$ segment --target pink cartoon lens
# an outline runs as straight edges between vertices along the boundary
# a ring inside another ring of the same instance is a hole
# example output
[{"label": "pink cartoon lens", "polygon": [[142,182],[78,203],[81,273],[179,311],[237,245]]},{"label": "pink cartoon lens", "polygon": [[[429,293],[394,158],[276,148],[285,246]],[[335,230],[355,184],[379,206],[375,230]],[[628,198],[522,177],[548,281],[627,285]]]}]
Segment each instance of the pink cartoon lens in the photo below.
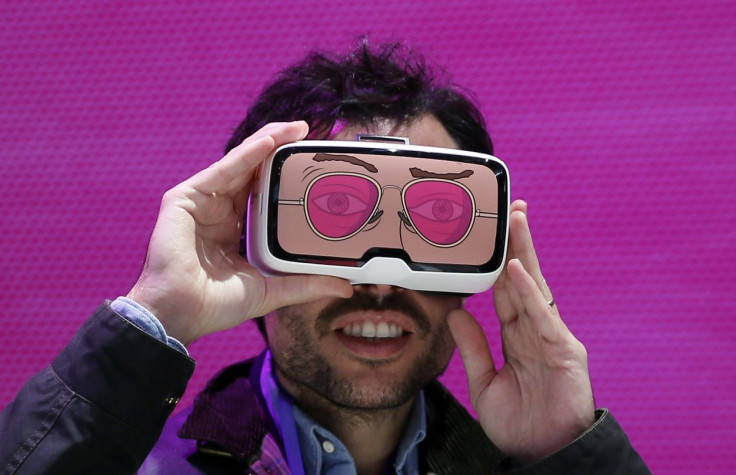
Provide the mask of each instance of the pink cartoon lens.
[{"label": "pink cartoon lens", "polygon": [[471,226],[474,212],[473,203],[468,191],[457,184],[447,181],[426,180],[417,182],[409,186],[404,195],[405,205],[411,221],[417,232],[430,242],[439,245],[454,245],[463,239]]},{"label": "pink cartoon lens", "polygon": [[325,237],[335,239],[344,239],[359,231],[369,220],[375,210],[379,194],[379,190],[376,184],[367,178],[353,175],[343,175],[335,174],[322,177],[313,182],[307,193],[306,204],[308,217],[315,231]]}]

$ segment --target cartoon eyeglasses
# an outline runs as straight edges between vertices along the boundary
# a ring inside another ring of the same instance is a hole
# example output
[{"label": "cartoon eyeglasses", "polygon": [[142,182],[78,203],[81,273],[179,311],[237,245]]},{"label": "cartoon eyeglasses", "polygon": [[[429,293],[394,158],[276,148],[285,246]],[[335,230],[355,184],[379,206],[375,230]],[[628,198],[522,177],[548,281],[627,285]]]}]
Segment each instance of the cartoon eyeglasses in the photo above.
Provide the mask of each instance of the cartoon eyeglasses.
[{"label": "cartoon eyeglasses", "polygon": [[498,214],[478,210],[473,195],[465,185],[456,181],[440,178],[420,178],[409,182],[402,187],[391,185],[382,186],[374,179],[368,176],[350,172],[336,172],[319,175],[308,184],[304,197],[296,200],[278,199],[278,205],[304,206],[306,218],[312,230],[321,238],[334,241],[345,240],[364,230],[368,225],[377,221],[384,213],[379,207],[384,191],[388,189],[395,189],[401,192],[402,211],[397,213],[405,226],[429,244],[439,247],[453,247],[462,242],[471,231],[476,218],[498,218]]}]

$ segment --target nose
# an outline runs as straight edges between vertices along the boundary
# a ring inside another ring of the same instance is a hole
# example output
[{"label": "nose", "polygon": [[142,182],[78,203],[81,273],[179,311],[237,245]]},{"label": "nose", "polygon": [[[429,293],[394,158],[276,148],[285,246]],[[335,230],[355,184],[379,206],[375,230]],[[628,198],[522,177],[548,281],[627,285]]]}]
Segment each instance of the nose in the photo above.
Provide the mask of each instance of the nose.
[{"label": "nose", "polygon": [[383,188],[383,195],[379,204],[379,208],[383,213],[379,223],[374,230],[372,246],[376,248],[402,249],[401,228],[403,226],[400,214],[403,210],[399,188],[394,186],[387,186]]}]

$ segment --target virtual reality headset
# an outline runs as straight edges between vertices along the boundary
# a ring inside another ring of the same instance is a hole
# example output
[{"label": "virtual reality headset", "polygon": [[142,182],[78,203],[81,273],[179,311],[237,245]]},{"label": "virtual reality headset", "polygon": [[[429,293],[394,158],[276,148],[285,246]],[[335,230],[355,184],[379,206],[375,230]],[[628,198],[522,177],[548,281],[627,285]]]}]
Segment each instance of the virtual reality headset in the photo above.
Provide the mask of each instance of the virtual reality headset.
[{"label": "virtual reality headset", "polygon": [[[451,149],[410,145],[406,143],[369,142],[363,141],[301,141],[281,146],[260,166],[250,198],[247,223],[247,255],[249,262],[266,275],[303,274],[322,274],[344,278],[355,284],[387,284],[415,290],[462,293],[480,293],[491,287],[502,270],[506,256],[509,214],[509,177],[505,163],[490,155]],[[371,140],[398,140],[392,137],[371,137]]]}]

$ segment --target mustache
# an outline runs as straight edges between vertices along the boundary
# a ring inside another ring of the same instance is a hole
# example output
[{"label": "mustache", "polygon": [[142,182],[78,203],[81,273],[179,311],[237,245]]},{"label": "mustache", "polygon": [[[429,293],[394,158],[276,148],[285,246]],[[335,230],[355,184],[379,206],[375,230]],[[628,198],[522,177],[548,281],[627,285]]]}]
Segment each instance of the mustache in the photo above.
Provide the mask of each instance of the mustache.
[{"label": "mustache", "polygon": [[425,333],[429,332],[430,326],[428,316],[412,299],[402,292],[393,292],[387,295],[376,295],[369,292],[355,291],[352,297],[345,299],[339,299],[325,307],[318,315],[317,323],[320,334],[325,335],[329,332],[328,328],[333,321],[342,315],[356,311],[394,311],[402,313],[412,319],[419,330]]}]

